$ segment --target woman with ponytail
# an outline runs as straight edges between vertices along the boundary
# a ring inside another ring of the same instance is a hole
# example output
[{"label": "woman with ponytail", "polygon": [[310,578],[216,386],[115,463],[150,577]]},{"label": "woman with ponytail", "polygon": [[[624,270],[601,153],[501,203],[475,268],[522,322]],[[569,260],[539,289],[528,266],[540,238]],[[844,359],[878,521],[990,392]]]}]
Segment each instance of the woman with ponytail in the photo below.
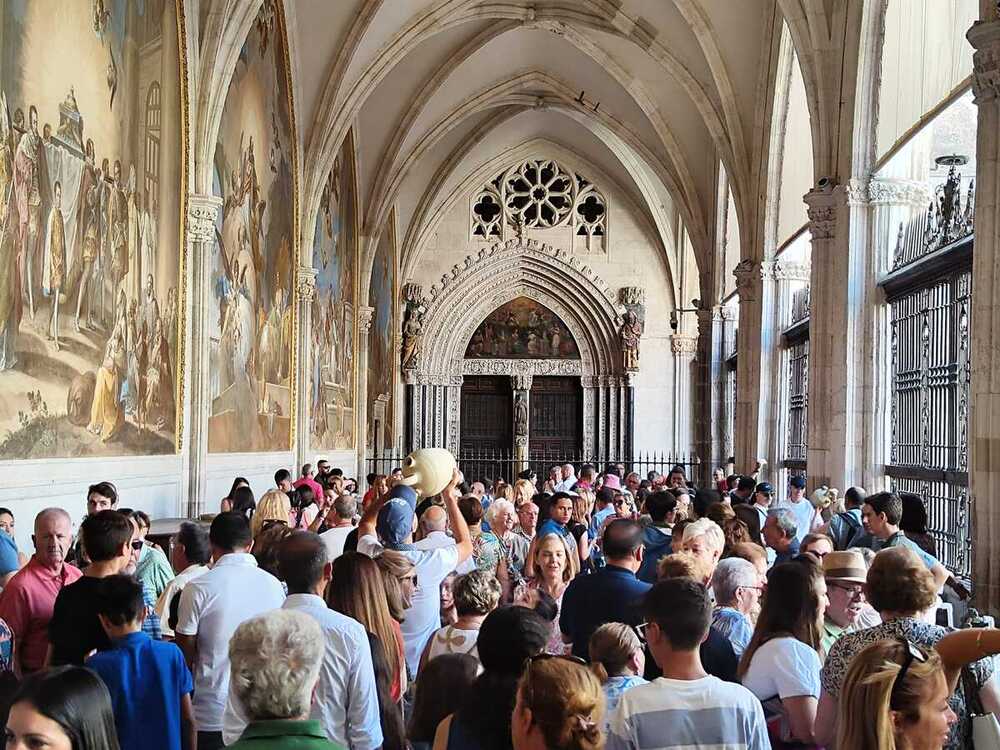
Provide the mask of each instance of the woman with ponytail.
[{"label": "woman with ponytail", "polygon": [[645,656],[640,639],[632,628],[622,623],[607,623],[599,627],[590,638],[589,645],[589,653],[592,670],[602,685],[606,703],[604,730],[608,729],[608,719],[617,707],[623,693],[634,686],[646,684],[646,680],[641,677],[645,668]]},{"label": "woman with ponytail", "polygon": [[605,699],[597,678],[584,666],[568,658],[544,656],[530,660],[519,682],[511,729],[514,750],[601,750],[605,743],[604,725]]}]

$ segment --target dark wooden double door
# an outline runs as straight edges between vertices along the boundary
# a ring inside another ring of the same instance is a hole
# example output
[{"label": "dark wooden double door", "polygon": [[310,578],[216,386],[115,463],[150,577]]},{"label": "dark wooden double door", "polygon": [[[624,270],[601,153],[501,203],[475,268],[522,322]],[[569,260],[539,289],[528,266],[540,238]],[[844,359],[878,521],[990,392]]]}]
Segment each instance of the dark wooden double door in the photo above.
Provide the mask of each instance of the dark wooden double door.
[{"label": "dark wooden double door", "polygon": [[[537,377],[533,378],[529,402],[529,443],[531,455],[566,459],[579,453],[581,446],[582,412],[582,396],[579,377]],[[461,451],[509,453],[513,450],[512,385],[509,376],[466,376],[463,380],[461,410]]]}]

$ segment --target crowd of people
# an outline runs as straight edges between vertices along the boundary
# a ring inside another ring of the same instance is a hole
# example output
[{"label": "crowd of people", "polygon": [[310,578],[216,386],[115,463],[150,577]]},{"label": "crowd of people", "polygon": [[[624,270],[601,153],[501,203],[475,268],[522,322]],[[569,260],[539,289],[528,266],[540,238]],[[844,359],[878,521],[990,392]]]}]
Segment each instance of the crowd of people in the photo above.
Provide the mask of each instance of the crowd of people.
[{"label": "crowd of people", "polygon": [[6,715],[7,747],[61,750],[178,750],[330,748],[357,750],[649,750],[667,748],[888,750],[971,747],[972,717],[1000,710],[993,655],[1000,652],[999,631],[983,628],[949,629],[934,620],[942,587],[959,585],[937,559],[920,497],[850,488],[844,495],[822,487],[807,497],[805,478],[793,475],[780,501],[770,483],[717,473],[710,488],[695,488],[680,467],[643,477],[620,466],[556,466],[543,481],[526,470],[512,483],[455,476],[439,496],[419,498],[397,473],[367,477],[367,492],[323,459],[293,477],[286,468],[274,473],[274,486],[259,494],[238,477],[211,522],[183,522],[164,550],[149,540],[150,517],[123,506],[111,481],[91,485],[79,529],[63,509],[47,508],[34,518],[34,555],[22,556],[13,540],[14,513],[0,507],[0,705]]}]

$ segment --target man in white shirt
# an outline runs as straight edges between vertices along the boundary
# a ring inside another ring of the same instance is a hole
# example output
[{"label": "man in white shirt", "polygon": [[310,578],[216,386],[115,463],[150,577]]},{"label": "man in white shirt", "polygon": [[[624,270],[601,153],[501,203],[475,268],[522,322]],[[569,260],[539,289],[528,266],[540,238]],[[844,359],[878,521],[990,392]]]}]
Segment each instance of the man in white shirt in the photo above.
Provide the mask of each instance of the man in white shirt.
[{"label": "man in white shirt", "polygon": [[[333,502],[332,510],[326,514],[326,522],[331,527],[320,535],[327,548],[329,561],[331,562],[340,556],[343,552],[346,539],[354,527],[353,519],[357,512],[357,499],[350,495],[340,495]],[[328,493],[333,491],[327,489]]]},{"label": "man in white shirt", "polygon": [[173,569],[177,575],[169,582],[156,603],[155,610],[161,621],[161,631],[164,636],[174,636],[172,623],[176,622],[181,592],[189,582],[201,576],[209,570],[207,565],[211,558],[211,551],[208,532],[204,527],[192,522],[182,522],[171,549],[171,562]]},{"label": "man in white shirt", "polygon": [[[278,553],[278,567],[288,586],[288,595],[281,608],[303,612],[317,621],[323,633],[324,653],[318,682],[314,691],[309,718],[320,722],[329,740],[349,750],[373,750],[383,743],[377,691],[369,641],[364,627],[355,620],[329,608],[322,596],[332,577],[332,562],[328,559],[326,543],[316,533],[300,531],[281,541]],[[232,744],[241,736],[249,721],[243,706],[230,687],[226,709],[223,736],[227,744]]]},{"label": "man in white shirt", "polygon": [[606,748],[612,750],[667,750],[674,748],[712,747],[721,750],[771,750],[761,702],[747,688],[709,675],[702,666],[699,649],[709,632],[712,608],[706,588],[691,579],[675,578],[658,582],[646,595],[644,602],[646,640],[653,657],[664,675],[650,683],[633,687],[624,692],[616,709],[611,713]]},{"label": "man in white shirt", "polygon": [[778,508],[788,508],[794,514],[797,528],[796,541],[800,544],[805,536],[817,530],[822,524],[822,516],[805,495],[806,479],[800,475],[795,475],[789,479],[787,499],[780,501],[772,506]]},{"label": "man in white shirt", "polygon": [[416,676],[420,656],[427,642],[440,625],[440,584],[458,565],[472,555],[472,542],[468,527],[458,508],[460,474],[456,470],[450,483],[441,493],[453,536],[451,544],[430,550],[421,550],[411,542],[416,523],[415,515],[416,495],[408,486],[397,485],[386,495],[373,500],[359,523],[358,536],[358,551],[376,558],[385,548],[399,551],[414,563],[417,582],[417,586],[401,627],[406,660],[412,674]]},{"label": "man in white shirt", "polygon": [[575,475],[575,467],[571,464],[567,463],[561,467],[562,481],[555,485],[554,492],[569,492],[573,490],[578,481]]},{"label": "man in white shirt", "polygon": [[223,747],[223,719],[230,679],[229,642],[237,627],[246,620],[282,605],[285,594],[277,578],[258,568],[256,560],[249,552],[252,540],[249,522],[240,512],[225,512],[214,517],[209,533],[214,567],[186,585],[182,592],[175,638],[194,676],[195,692],[193,703],[198,730],[198,750],[218,750]]},{"label": "man in white shirt", "polygon": [[447,532],[447,513],[443,507],[436,505],[430,505],[420,517],[418,525],[420,533],[420,539],[414,543],[414,547],[420,550],[431,550],[452,545],[456,542]]}]

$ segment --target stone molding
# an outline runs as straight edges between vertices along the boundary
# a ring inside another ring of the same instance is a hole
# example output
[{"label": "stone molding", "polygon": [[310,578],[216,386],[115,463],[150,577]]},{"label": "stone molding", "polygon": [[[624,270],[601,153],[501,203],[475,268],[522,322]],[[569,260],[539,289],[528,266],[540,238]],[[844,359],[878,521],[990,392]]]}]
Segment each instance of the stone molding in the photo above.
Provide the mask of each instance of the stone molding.
[{"label": "stone molding", "polygon": [[216,220],[223,203],[222,199],[213,195],[192,194],[188,195],[186,223],[187,236],[190,241],[196,243],[214,243],[215,239]]},{"label": "stone molding", "polygon": [[973,57],[973,76],[972,87],[976,105],[996,100],[1000,95],[1000,21],[977,21],[966,34],[968,40],[975,50]]},{"label": "stone molding", "polygon": [[310,267],[301,267],[297,269],[296,280],[296,285],[299,301],[309,304],[313,302],[315,298],[316,288],[316,278],[318,274],[318,270]]},{"label": "stone molding", "polygon": [[[463,359],[460,368],[462,375],[490,375],[511,376],[514,380],[514,387],[518,389],[530,388],[531,378],[535,376],[555,375],[566,376],[578,376],[583,374],[582,360],[535,359],[531,360],[523,359]],[[519,378],[526,378],[528,385],[522,386],[517,384]]]},{"label": "stone molding", "polygon": [[532,386],[533,376],[531,373],[516,373],[511,376],[513,389],[516,390],[530,390]]},{"label": "stone molding", "polygon": [[774,264],[773,273],[773,277],[779,281],[795,281],[806,282],[810,281],[811,267],[810,263],[803,263],[779,260]]},{"label": "stone molding", "polygon": [[928,204],[931,194],[926,183],[912,180],[875,178],[871,180],[868,186],[868,198],[870,203],[874,205],[906,205],[924,208]]},{"label": "stone molding", "polygon": [[697,351],[698,337],[694,336],[679,334],[674,334],[670,336],[671,350],[674,355],[685,355],[694,356]]},{"label": "stone molding", "polygon": [[809,228],[812,240],[824,240],[833,239],[836,233],[837,209],[837,197],[832,186],[828,186],[821,188],[814,188],[802,197],[807,205],[807,213],[809,221]]},{"label": "stone molding", "polygon": [[766,277],[767,267],[772,264],[750,259],[743,259],[736,266],[733,271],[736,281],[736,290],[741,302],[754,302],[757,298],[757,293],[761,280]]},{"label": "stone molding", "polygon": [[357,309],[357,318],[360,331],[362,335],[366,335],[370,331],[373,320],[375,309],[374,307],[366,306],[359,306]]},{"label": "stone molding", "polygon": [[645,301],[645,295],[644,288],[636,286],[624,287],[619,290],[619,295],[621,303],[626,306],[633,305],[644,305]]},{"label": "stone molding", "polygon": [[552,310],[566,325],[580,349],[581,359],[569,365],[577,373],[616,372],[622,368],[618,333],[625,311],[605,281],[590,268],[563,250],[529,239],[500,242],[467,257],[430,288],[424,322],[423,356],[418,366],[421,374],[433,377],[459,372],[469,373],[463,364],[465,349],[476,328],[493,310],[518,297],[530,298]]}]

